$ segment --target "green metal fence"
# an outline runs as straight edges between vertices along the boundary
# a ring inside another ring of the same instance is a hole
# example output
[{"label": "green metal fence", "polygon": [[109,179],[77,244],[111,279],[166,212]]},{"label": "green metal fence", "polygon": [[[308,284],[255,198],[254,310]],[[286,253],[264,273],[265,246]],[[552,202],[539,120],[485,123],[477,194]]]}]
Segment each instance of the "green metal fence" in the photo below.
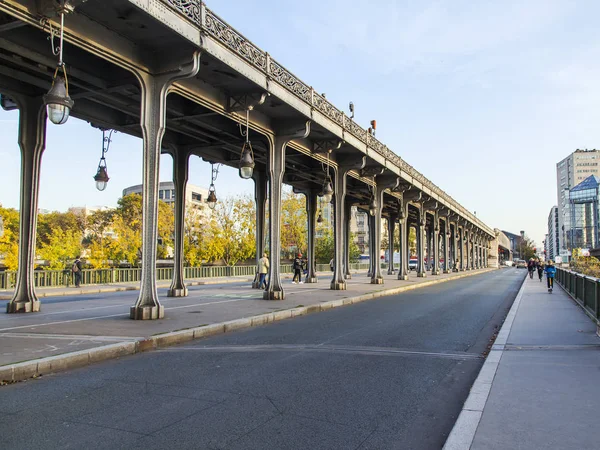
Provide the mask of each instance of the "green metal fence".
[{"label": "green metal fence", "polygon": [[[141,281],[141,268],[114,268],[110,269],[82,269],[82,284],[91,285],[100,284],[133,283]],[[254,276],[257,267],[252,266],[216,266],[184,267],[184,279],[190,279],[245,276]],[[60,287],[73,285],[73,278],[70,270],[36,270],[34,274],[34,287]],[[13,289],[16,283],[17,272],[0,272],[0,289]],[[162,281],[171,280],[173,276],[173,267],[156,269],[156,281]],[[350,269],[354,271],[368,269],[368,264],[351,264]],[[293,272],[291,264],[281,265],[281,273],[288,274]],[[330,271],[329,264],[316,264],[316,271]]]},{"label": "green metal fence", "polygon": [[594,318],[597,323],[600,324],[600,280],[596,278],[588,276],[560,268],[557,269],[555,281],[563,287],[585,310],[590,316]]}]

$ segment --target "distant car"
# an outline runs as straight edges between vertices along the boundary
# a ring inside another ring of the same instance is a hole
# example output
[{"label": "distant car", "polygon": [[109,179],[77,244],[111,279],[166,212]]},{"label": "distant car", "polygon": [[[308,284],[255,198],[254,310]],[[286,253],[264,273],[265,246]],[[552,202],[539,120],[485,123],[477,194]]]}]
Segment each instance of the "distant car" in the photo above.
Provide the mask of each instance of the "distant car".
[{"label": "distant car", "polygon": [[517,268],[527,268],[527,262],[524,260],[517,260],[516,265]]},{"label": "distant car", "polygon": [[410,270],[417,270],[418,260],[417,258],[410,258],[408,264],[409,271]]}]

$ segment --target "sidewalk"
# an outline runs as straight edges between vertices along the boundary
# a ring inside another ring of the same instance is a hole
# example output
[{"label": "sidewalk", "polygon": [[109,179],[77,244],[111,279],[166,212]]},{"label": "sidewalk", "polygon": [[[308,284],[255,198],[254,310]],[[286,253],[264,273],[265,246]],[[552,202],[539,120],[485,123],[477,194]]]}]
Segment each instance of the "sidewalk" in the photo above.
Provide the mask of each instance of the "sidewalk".
[{"label": "sidewalk", "polygon": [[526,278],[522,288],[475,383],[443,450],[556,449],[600,449],[600,441],[596,434],[600,401],[600,339],[596,334],[596,326],[577,304],[556,283],[552,294],[547,293],[545,278],[541,284],[536,278]]},{"label": "sidewalk", "polygon": [[397,275],[384,275],[385,285],[372,285],[365,273],[356,273],[347,283],[347,290],[342,291],[329,289],[331,273],[321,274],[317,284],[292,284],[289,279],[284,282],[286,296],[284,300],[276,301],[262,300],[262,290],[252,289],[249,282],[233,284],[216,284],[190,287],[188,297],[166,297],[164,290],[159,292],[160,300],[165,308],[165,319],[151,321],[133,321],[129,319],[129,308],[136,301],[137,292],[103,293],[85,296],[68,296],[42,301],[42,311],[34,314],[0,314],[0,381],[18,381],[34,376],[85,365],[98,361],[135,353],[243,328],[260,325],[402,292],[421,287],[493,271],[498,269],[484,269],[419,278],[412,272],[408,281],[397,280]]},{"label": "sidewalk", "polygon": [[[62,286],[41,288],[35,288],[35,292],[38,298],[42,298],[60,296],[80,295],[102,293],[128,291],[139,290],[140,282],[105,284],[92,284],[88,285],[82,284],[80,288]],[[216,284],[222,284],[253,281],[254,277],[242,276],[237,276],[233,277],[219,277],[205,278],[185,279],[186,286],[196,286]],[[0,289],[0,300],[10,300],[14,292],[14,289]],[[169,288],[171,284],[170,280],[166,281],[161,281],[157,282],[157,288]],[[287,274],[281,277],[286,278]]]}]

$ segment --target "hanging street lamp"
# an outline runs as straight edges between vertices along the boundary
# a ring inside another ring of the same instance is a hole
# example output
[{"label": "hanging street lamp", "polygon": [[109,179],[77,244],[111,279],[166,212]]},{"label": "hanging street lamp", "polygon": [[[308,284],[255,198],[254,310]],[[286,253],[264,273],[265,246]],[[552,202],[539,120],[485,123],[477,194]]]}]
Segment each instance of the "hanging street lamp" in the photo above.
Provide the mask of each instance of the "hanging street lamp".
[{"label": "hanging street lamp", "polygon": [[323,222],[323,218],[322,213],[320,210],[317,218],[317,223],[321,223]]},{"label": "hanging street lamp", "polygon": [[323,201],[326,203],[330,203],[334,192],[332,186],[331,179],[329,178],[324,185],[322,195]]},{"label": "hanging street lamp", "polygon": [[[239,166],[239,174],[242,179],[250,179],[253,174],[253,170],[255,166],[254,156],[252,146],[249,140],[249,110],[246,110],[246,129],[245,133],[241,133],[245,136],[245,141],[241,151],[241,154]],[[241,123],[240,125],[240,132],[241,130]]]},{"label": "hanging street lamp", "polygon": [[334,192],[332,185],[332,181],[329,172],[329,154],[332,150],[328,150],[327,152],[326,169],[323,169],[326,171],[326,175],[324,179],[322,190],[320,195],[325,203],[330,203],[332,199]]},{"label": "hanging street lamp", "polygon": [[104,191],[110,178],[108,177],[107,170],[105,155],[108,152],[110,144],[113,140],[111,138],[114,130],[108,130],[101,128],[103,134],[102,145],[102,153],[97,170],[97,172],[94,178],[96,185],[97,190]]},{"label": "hanging street lamp", "polygon": [[[52,53],[59,58],[53,77],[50,90],[43,97],[44,104],[46,105],[48,118],[53,123],[58,125],[66,123],[69,117],[70,112],[74,105],[74,101],[69,96],[67,71],[63,58],[63,41],[64,29],[65,1],[62,0],[59,12],[61,21],[60,30],[59,45],[57,49],[54,45],[55,30],[50,26]],[[62,69],[62,76],[58,73]]]},{"label": "hanging street lamp", "polygon": [[216,190],[214,183],[217,179],[219,168],[219,164],[215,169],[214,163],[211,163],[211,183],[208,190],[209,192],[208,196],[206,200],[210,209],[213,210],[215,209],[217,201]]}]

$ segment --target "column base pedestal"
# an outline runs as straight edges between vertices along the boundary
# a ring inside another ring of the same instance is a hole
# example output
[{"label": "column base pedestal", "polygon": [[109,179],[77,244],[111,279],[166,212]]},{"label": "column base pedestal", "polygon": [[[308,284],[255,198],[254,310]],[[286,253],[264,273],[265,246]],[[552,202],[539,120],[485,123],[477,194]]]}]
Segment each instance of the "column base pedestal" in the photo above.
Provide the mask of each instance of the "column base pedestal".
[{"label": "column base pedestal", "polygon": [[318,278],[315,276],[313,277],[308,277],[305,279],[305,283],[309,284],[313,284],[318,282]]},{"label": "column base pedestal", "polygon": [[395,273],[396,271],[395,270],[391,271],[388,270],[387,274],[390,275],[396,274]]},{"label": "column base pedestal", "polygon": [[449,270],[443,270],[442,274],[443,273],[444,274],[448,274],[452,272]]},{"label": "column base pedestal", "polygon": [[347,280],[352,279],[352,274],[348,273],[349,274],[345,274],[345,279]]},{"label": "column base pedestal", "polygon": [[424,272],[418,272],[417,275],[418,278],[426,278],[427,274]]},{"label": "column base pedestal", "polygon": [[170,288],[167,294],[168,297],[187,297],[188,295],[188,291],[187,287],[183,287],[183,288]]},{"label": "column base pedestal", "polygon": [[440,275],[441,272],[438,270],[432,270],[431,274],[434,275]]},{"label": "column base pedestal", "polygon": [[267,290],[263,292],[263,300],[284,300],[285,296],[285,295],[283,290],[275,291],[271,291]]},{"label": "column base pedestal", "polygon": [[344,282],[332,281],[330,285],[330,289],[333,290],[345,290],[348,288],[344,280]]},{"label": "column base pedestal", "polygon": [[459,272],[459,269],[455,268],[451,270],[453,271],[451,272]]},{"label": "column base pedestal", "polygon": [[8,303],[6,311],[8,314],[15,313],[22,313],[39,312],[40,310],[41,302],[36,299],[36,300],[24,302],[12,302]]},{"label": "column base pedestal", "polygon": [[384,279],[382,278],[372,278],[371,280],[371,284],[384,284]]},{"label": "column base pedestal", "polygon": [[398,280],[408,281],[407,280],[409,279],[408,275],[398,275]]},{"label": "column base pedestal", "polygon": [[130,318],[134,320],[155,320],[164,318],[164,306],[160,305],[156,306],[132,306],[130,309]]}]

